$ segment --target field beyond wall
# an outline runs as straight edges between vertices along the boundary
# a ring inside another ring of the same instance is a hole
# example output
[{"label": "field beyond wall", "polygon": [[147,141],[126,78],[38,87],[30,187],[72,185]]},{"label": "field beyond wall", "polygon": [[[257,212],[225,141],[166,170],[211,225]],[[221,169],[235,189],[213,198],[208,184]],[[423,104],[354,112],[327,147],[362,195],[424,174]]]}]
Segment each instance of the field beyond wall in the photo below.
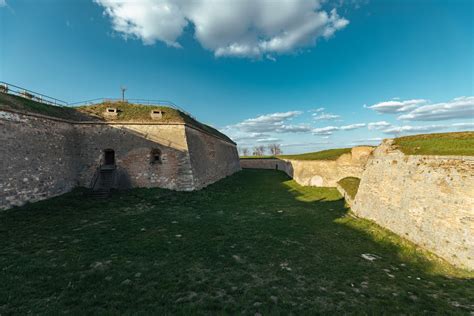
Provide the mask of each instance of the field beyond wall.
[{"label": "field beyond wall", "polygon": [[107,201],[89,200],[78,190],[60,197],[0,213],[0,314],[52,314],[59,313],[82,314],[252,314],[354,313],[371,314],[469,314],[474,312],[474,273],[458,270],[408,242],[368,221],[351,217],[336,188],[301,187],[281,172],[268,170],[244,170],[200,191],[194,192],[177,192],[160,189],[138,189],[115,194]]}]

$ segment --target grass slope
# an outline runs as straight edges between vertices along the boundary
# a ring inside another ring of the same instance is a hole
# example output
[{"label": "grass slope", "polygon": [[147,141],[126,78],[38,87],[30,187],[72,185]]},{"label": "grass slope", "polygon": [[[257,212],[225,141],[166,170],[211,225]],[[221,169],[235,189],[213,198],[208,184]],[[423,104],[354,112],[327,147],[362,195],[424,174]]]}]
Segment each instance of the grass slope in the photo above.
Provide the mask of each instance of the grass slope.
[{"label": "grass slope", "polygon": [[[0,314],[137,314],[291,314],[341,313],[380,314],[468,314],[474,311],[474,274],[456,270],[391,233],[368,221],[347,216],[347,210],[337,190],[332,188],[301,187],[280,171],[246,170],[197,192],[175,192],[158,189],[138,189],[114,195],[107,201],[89,200],[78,191],[0,214]],[[370,262],[360,255],[370,253],[379,258]]]},{"label": "grass slope", "polygon": [[461,155],[474,156],[474,132],[470,131],[468,132],[440,133],[409,136],[397,138],[394,141],[394,145],[400,149],[404,153],[410,155]]},{"label": "grass slope", "polygon": [[69,120],[84,120],[88,118],[87,116],[80,113],[73,108],[61,106],[55,106],[39,102],[18,96],[2,93],[0,91],[0,108],[2,108],[24,112],[30,112],[43,115]]},{"label": "grass slope", "polygon": [[297,160],[335,160],[339,158],[342,154],[349,153],[351,152],[351,148],[341,148],[337,149],[333,149],[325,150],[317,152],[307,153],[296,155],[282,155],[278,156],[279,158]]},{"label": "grass slope", "polygon": [[360,181],[360,179],[356,177],[346,177],[337,182],[347,193],[352,199],[354,199],[357,193],[359,187]]},{"label": "grass slope", "polygon": [[109,120],[102,115],[108,106],[117,108],[121,111],[117,117],[110,120],[114,121],[141,122],[145,122],[154,121],[150,117],[150,111],[153,109],[161,109],[164,113],[160,122],[169,123],[187,123],[188,125],[196,127],[210,134],[218,137],[230,142],[234,142],[230,138],[216,129],[200,122],[191,117],[185,113],[170,107],[135,104],[124,102],[106,102],[99,104],[88,106],[73,107],[55,106],[8,94],[0,93],[0,108],[3,108],[25,112],[29,112],[75,121],[93,121],[98,120],[103,121]]},{"label": "grass slope", "polygon": [[315,152],[300,154],[293,155],[261,156],[241,156],[240,159],[275,159],[282,158],[280,159],[303,160],[335,160],[339,158],[343,154],[351,152],[351,148],[340,148],[338,149],[332,149]]}]

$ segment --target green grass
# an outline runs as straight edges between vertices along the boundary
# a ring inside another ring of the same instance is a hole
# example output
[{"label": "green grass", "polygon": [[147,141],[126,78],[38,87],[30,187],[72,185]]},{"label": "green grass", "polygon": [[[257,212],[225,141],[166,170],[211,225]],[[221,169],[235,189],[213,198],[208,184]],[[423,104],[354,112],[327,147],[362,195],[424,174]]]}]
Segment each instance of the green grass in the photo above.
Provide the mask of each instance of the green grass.
[{"label": "green grass", "polygon": [[337,182],[347,193],[352,199],[354,199],[357,193],[359,187],[360,181],[360,179],[356,177],[346,177]]},{"label": "green grass", "polygon": [[38,114],[70,120],[83,120],[88,117],[77,111],[73,108],[61,106],[55,106],[39,102],[18,96],[6,94],[0,92],[0,108],[8,109],[25,112],[30,112]]},{"label": "green grass", "polygon": [[[234,142],[229,137],[212,127],[202,123],[189,116],[189,115],[173,108],[161,106],[144,105],[125,102],[106,102],[94,105],[75,107],[55,106],[8,94],[0,93],[0,108],[4,108],[8,109],[45,115],[58,118],[76,121],[106,120],[129,122],[148,122],[153,121],[150,116],[151,109],[158,109],[162,110],[164,114],[160,122],[169,123],[186,123],[191,126],[199,128],[210,134],[230,142]],[[120,110],[118,116],[112,119],[104,117],[103,114],[108,107],[114,107]]]},{"label": "green grass", "polygon": [[280,159],[303,160],[335,160],[339,158],[343,154],[351,152],[351,148],[342,148],[338,149],[332,149],[315,152],[301,154],[291,155],[280,155],[274,156],[270,155],[260,156],[241,156],[240,159],[275,159],[282,158]]},{"label": "green grass", "polygon": [[[301,187],[281,172],[264,170],[245,170],[197,192],[175,192],[158,189],[137,189],[122,193],[115,193],[108,201],[98,201],[85,198],[80,190],[49,200],[0,213],[0,314],[187,314],[304,314],[468,314],[474,311],[474,274],[455,269],[404,240],[368,221],[349,216],[339,193],[333,188]],[[369,261],[360,256],[368,253],[378,256],[376,261]]]},{"label": "green grass", "polygon": [[394,145],[404,153],[410,155],[459,155],[474,156],[474,132],[469,132],[440,133],[432,134],[426,134],[402,137],[394,139]]},{"label": "green grass", "polygon": [[277,159],[277,157],[276,156],[272,156],[268,155],[269,156],[241,156],[238,158],[243,159]]},{"label": "green grass", "polygon": [[342,154],[349,153],[351,152],[351,148],[341,148],[337,149],[333,149],[325,150],[317,152],[307,153],[295,155],[279,155],[278,158],[286,159],[299,160],[335,160],[339,158]]}]

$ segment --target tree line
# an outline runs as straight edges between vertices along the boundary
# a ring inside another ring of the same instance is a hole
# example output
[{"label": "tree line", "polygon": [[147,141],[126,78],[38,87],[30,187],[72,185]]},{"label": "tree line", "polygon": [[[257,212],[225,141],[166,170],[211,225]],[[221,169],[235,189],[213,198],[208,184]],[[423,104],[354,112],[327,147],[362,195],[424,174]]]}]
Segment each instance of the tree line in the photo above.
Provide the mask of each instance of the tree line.
[{"label": "tree line", "polygon": [[240,155],[243,156],[263,156],[267,154],[274,156],[282,154],[282,152],[280,144],[270,144],[266,146],[261,145],[259,146],[255,146],[252,148],[239,148]]}]

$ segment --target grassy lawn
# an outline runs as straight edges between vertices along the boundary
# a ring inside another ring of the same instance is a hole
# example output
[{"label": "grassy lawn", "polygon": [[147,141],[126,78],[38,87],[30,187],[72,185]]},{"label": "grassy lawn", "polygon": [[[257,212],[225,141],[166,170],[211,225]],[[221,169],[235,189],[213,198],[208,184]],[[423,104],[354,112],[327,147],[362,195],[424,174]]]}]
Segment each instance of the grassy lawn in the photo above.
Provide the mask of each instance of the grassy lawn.
[{"label": "grassy lawn", "polygon": [[317,152],[307,153],[295,155],[281,155],[277,157],[279,158],[297,160],[335,160],[341,156],[342,154],[349,153],[351,152],[351,148],[341,148],[337,149],[333,149],[325,150]]},{"label": "grassy lawn", "polygon": [[346,177],[337,182],[353,200],[354,199],[357,193],[359,187],[360,181],[360,179],[356,177]]},{"label": "grassy lawn", "polygon": [[[58,106],[51,105],[10,94],[0,93],[0,108],[33,113],[75,121],[119,121],[126,122],[158,122],[151,119],[150,114],[150,110],[163,110],[163,116],[159,122],[166,123],[187,123],[188,125],[196,127],[227,141],[233,142],[230,138],[216,129],[200,122],[185,113],[171,107],[150,105],[135,104],[126,102],[105,102],[93,105],[76,107]],[[116,107],[119,111],[118,116],[114,118],[106,118],[103,114],[108,107]]]},{"label": "grassy lawn", "polygon": [[279,159],[275,156],[241,156],[238,158],[243,159]]},{"label": "grassy lawn", "polygon": [[411,155],[461,155],[474,156],[474,132],[470,132],[462,132],[444,133],[426,134],[402,137],[395,139],[394,143],[403,153]]},{"label": "grassy lawn", "polygon": [[312,314],[317,313],[432,314],[468,314],[474,312],[474,274],[455,269],[368,221],[350,217],[336,188],[301,187],[281,172],[265,170],[246,170],[197,192],[175,192],[158,189],[138,189],[114,195],[107,202],[86,199],[80,190],[53,199],[0,213],[0,314],[54,314],[59,312],[78,314],[251,314]]},{"label": "grassy lawn", "polygon": [[275,159],[282,158],[280,159],[303,160],[335,160],[343,154],[351,152],[351,148],[340,148],[338,149],[333,149],[325,150],[317,152],[313,152],[301,154],[289,155],[281,155],[273,156],[269,155],[263,156],[241,156],[240,159]]}]

